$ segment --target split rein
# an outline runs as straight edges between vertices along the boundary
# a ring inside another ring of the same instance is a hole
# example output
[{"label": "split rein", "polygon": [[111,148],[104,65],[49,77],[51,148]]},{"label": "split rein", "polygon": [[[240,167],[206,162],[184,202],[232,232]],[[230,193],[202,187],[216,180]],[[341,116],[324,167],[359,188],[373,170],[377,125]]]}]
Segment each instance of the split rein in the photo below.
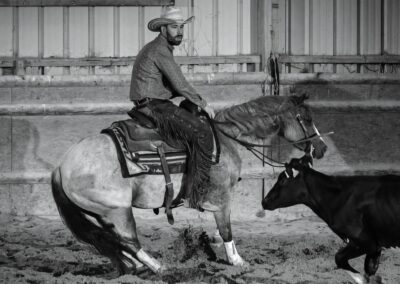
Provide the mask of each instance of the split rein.
[{"label": "split rein", "polygon": [[[274,148],[289,145],[293,146],[304,152],[310,152],[311,150],[307,151],[308,146],[304,149],[302,149],[296,144],[307,142],[311,143],[311,141],[315,139],[334,134],[331,132],[321,134],[317,132],[309,136],[299,113],[296,118],[302,128],[305,135],[305,138],[292,142],[287,142],[283,144],[276,145],[266,144],[256,144],[241,140],[225,132],[220,129],[220,132],[229,138],[233,140],[244,147],[248,150],[257,158],[264,163],[272,167],[284,167],[285,163],[276,160],[266,155],[261,151],[254,147],[269,148]],[[213,122],[218,123],[217,120]],[[270,162],[266,161],[265,159],[269,160]],[[271,163],[276,163],[274,164]]]}]

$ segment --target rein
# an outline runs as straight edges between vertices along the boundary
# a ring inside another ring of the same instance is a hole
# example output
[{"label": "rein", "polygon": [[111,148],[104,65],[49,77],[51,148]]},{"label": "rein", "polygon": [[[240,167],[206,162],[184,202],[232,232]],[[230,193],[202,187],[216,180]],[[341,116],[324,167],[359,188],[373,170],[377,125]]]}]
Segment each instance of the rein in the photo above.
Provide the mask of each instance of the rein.
[{"label": "rein", "polygon": [[[297,118],[305,134],[305,138],[292,142],[288,142],[281,144],[277,145],[265,144],[256,144],[241,140],[219,129],[220,132],[227,137],[241,145],[251,152],[256,158],[265,163],[273,167],[284,167],[284,163],[278,161],[269,157],[259,150],[255,149],[255,147],[268,148],[273,148],[290,145],[295,147],[302,151],[306,151],[298,147],[297,144],[306,142],[310,142],[315,139],[334,134],[330,132],[319,134],[315,134],[308,136],[304,125],[301,119],[298,114]],[[272,162],[272,163],[265,161],[265,158]],[[220,122],[214,121],[216,125]],[[279,165],[271,164],[275,163]]]}]

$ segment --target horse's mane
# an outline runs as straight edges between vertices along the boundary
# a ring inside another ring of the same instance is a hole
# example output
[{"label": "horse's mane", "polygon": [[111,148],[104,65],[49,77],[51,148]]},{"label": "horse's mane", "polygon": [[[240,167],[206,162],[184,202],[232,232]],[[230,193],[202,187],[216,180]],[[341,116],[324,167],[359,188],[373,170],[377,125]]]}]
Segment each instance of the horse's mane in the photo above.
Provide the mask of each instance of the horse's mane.
[{"label": "horse's mane", "polygon": [[285,113],[290,109],[302,104],[305,98],[304,96],[289,96],[285,97],[279,96],[263,96],[245,103],[227,108],[220,111],[216,114],[215,119],[220,130],[228,135],[248,142],[256,140],[264,139],[274,134],[276,134],[279,129],[278,115]]}]

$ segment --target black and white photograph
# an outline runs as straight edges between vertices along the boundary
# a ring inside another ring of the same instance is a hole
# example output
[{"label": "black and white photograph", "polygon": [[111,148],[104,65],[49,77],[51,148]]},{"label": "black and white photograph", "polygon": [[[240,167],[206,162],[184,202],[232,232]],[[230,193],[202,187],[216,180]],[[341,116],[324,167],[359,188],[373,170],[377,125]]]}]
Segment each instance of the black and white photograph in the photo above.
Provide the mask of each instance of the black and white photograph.
[{"label": "black and white photograph", "polygon": [[146,284],[159,283],[262,284],[398,284],[400,278],[400,0],[0,0],[0,283],[55,284]]}]

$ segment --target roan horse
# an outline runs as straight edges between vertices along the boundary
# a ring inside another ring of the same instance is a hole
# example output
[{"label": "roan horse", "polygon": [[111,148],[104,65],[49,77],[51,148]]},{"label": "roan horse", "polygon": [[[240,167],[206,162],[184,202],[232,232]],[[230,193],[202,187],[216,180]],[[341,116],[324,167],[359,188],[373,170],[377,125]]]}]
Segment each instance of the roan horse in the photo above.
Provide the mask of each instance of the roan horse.
[{"label": "roan horse", "polygon": [[[147,267],[156,273],[160,273],[165,269],[159,262],[144,251],[139,242],[132,208],[153,209],[162,207],[164,200],[164,175],[142,175],[131,178],[122,178],[121,171],[114,143],[108,135],[99,134],[84,139],[72,147],[64,156],[60,164],[52,173],[52,192],[60,214],[65,223],[78,239],[93,246],[103,255],[109,257],[120,273],[134,273]],[[307,95],[284,97],[262,97],[240,105],[230,107],[217,113],[215,120],[221,151],[219,163],[212,166],[210,173],[211,185],[203,201],[212,204],[213,211],[219,233],[223,239],[229,264],[239,266],[248,265],[237,252],[232,237],[230,219],[230,198],[233,188],[238,182],[241,171],[241,162],[235,142],[230,138],[234,137],[240,141],[267,142],[278,135],[295,144],[304,151],[312,143],[314,157],[322,158],[327,148],[312,120],[310,109],[304,102]],[[172,174],[171,178],[176,188],[180,188],[183,174]],[[314,136],[307,143],[302,140]],[[178,192],[174,192],[175,199]]]}]

